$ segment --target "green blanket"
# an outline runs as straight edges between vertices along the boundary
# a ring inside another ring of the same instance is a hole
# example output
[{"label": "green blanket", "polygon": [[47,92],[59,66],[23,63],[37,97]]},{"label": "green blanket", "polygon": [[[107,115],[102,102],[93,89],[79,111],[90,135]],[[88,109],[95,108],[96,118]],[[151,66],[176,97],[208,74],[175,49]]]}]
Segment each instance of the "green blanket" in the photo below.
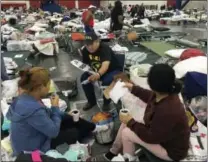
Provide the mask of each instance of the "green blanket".
[{"label": "green blanket", "polygon": [[150,50],[155,53],[161,56],[165,56],[165,51],[167,51],[171,49],[175,49],[178,48],[173,45],[166,42],[160,41],[151,41],[149,42],[141,42],[141,46],[142,45]]}]

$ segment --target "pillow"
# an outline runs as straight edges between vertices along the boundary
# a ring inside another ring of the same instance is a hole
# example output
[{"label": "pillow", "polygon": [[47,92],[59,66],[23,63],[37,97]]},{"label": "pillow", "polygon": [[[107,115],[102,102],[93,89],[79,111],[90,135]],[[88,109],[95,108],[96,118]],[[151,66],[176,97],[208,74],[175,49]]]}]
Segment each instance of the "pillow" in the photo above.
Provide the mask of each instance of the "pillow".
[{"label": "pillow", "polygon": [[205,74],[207,74],[207,57],[205,56],[196,56],[198,57],[194,57],[181,61],[174,66],[173,68],[175,71],[176,78],[179,79],[183,78],[186,74],[188,72],[197,72]]},{"label": "pillow", "polygon": [[165,54],[171,57],[176,58],[180,58],[180,57],[182,54],[186,49],[171,49],[173,50],[169,50],[165,52]]}]

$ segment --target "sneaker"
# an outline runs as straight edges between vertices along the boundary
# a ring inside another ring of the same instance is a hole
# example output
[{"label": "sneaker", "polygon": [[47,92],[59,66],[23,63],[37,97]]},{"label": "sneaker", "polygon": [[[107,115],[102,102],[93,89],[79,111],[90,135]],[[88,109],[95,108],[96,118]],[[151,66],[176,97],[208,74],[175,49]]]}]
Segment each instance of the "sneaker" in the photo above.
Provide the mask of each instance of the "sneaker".
[{"label": "sneaker", "polygon": [[86,111],[91,109],[97,104],[92,104],[88,102],[83,108],[83,111]]},{"label": "sneaker", "polygon": [[128,154],[124,154],[123,157],[125,160],[126,161],[131,162],[132,161],[139,162],[139,158],[137,156],[133,156]]}]

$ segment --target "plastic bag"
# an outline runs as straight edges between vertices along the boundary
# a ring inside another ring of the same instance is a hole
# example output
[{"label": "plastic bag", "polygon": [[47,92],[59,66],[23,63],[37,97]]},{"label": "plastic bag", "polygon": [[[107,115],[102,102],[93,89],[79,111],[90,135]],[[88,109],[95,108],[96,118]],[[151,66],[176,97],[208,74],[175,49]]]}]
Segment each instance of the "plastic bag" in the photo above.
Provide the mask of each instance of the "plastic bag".
[{"label": "plastic bag", "polygon": [[16,97],[18,94],[18,82],[19,78],[13,80],[9,80],[2,82],[2,98],[11,99],[14,97]]},{"label": "plastic bag", "polygon": [[207,96],[199,96],[197,97],[196,97],[192,99],[190,104],[189,106],[192,111],[196,117],[200,122],[204,123],[207,118]]},{"label": "plastic bag", "polygon": [[10,140],[10,136],[7,137],[2,140],[1,141],[1,161],[15,161],[16,157],[12,157],[13,150],[12,149]]},{"label": "plastic bag", "polygon": [[89,156],[89,151],[90,153],[89,149],[89,145],[85,144],[81,144],[78,142],[75,144],[70,145],[69,150],[73,150],[76,154],[77,152],[78,157],[77,155],[77,160],[75,161],[86,161],[86,160]]}]

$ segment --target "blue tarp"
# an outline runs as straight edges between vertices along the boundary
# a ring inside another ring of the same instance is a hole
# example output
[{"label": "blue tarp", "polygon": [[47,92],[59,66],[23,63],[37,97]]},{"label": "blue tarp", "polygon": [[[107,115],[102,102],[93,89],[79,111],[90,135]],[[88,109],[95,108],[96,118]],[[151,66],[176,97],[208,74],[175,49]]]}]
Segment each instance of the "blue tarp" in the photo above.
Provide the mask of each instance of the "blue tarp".
[{"label": "blue tarp", "polygon": [[57,12],[58,13],[62,13],[61,7],[59,5],[52,1],[49,1],[47,2],[43,4],[42,3],[41,9],[44,11],[48,11],[52,13]]},{"label": "blue tarp", "polygon": [[193,97],[200,96],[207,96],[207,75],[202,73],[194,72],[188,72],[185,77],[184,88],[184,94],[187,98],[188,99],[195,98]]}]

